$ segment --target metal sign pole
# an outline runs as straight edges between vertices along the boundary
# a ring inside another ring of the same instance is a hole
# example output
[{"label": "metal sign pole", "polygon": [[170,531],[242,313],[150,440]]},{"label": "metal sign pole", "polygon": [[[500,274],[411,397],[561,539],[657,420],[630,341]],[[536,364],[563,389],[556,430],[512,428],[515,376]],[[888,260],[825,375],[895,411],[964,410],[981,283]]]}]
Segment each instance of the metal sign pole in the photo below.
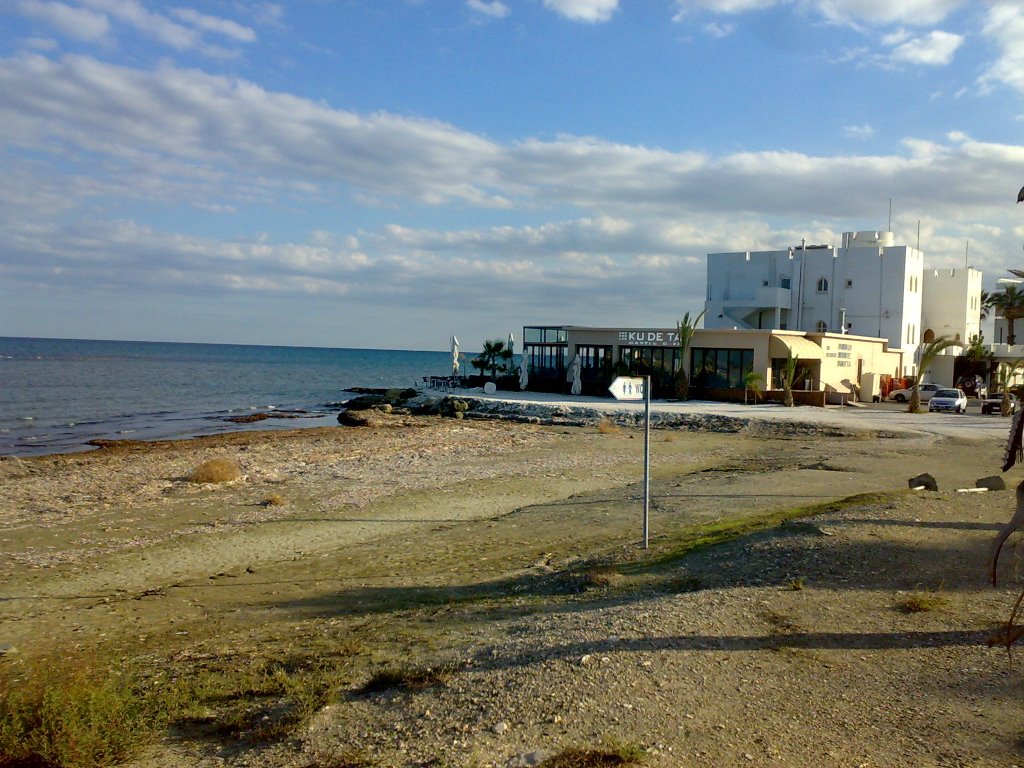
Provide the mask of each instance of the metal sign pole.
[{"label": "metal sign pole", "polygon": [[618,376],[608,388],[616,400],[637,401],[643,399],[645,403],[644,478],[643,519],[643,548],[647,549],[649,545],[649,520],[650,434],[651,376],[638,377]]},{"label": "metal sign pole", "polygon": [[644,451],[644,486],[643,509],[643,549],[649,549],[649,525],[650,471],[650,419],[651,397],[651,376],[644,376],[645,407],[645,428]]}]

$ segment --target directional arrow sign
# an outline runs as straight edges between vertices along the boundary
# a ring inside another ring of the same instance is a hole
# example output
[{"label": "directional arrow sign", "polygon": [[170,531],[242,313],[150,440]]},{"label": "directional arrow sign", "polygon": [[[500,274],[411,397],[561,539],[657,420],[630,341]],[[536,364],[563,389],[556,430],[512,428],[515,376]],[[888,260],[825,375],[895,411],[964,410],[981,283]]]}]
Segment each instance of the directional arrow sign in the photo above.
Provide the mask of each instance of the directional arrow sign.
[{"label": "directional arrow sign", "polygon": [[644,386],[645,380],[641,377],[632,377],[618,376],[609,387],[609,390],[615,399],[620,400],[644,400]]}]

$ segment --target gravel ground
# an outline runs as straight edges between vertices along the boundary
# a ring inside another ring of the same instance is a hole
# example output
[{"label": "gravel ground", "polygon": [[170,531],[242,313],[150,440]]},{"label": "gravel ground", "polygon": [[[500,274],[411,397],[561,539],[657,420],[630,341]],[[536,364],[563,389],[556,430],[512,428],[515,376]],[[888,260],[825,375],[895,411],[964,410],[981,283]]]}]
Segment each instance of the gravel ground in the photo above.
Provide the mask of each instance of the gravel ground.
[{"label": "gravel ground", "polygon": [[[998,590],[984,580],[994,532],[1013,514],[1013,492],[957,493],[999,467],[1002,435],[987,423],[977,431],[851,429],[850,425],[773,428],[744,426],[725,435],[660,429],[655,436],[651,550],[637,550],[639,433],[625,429],[397,418],[372,429],[256,433],[154,445],[129,444],[88,455],[2,461],[0,636],[0,666],[25,656],[100,645],[112,638],[140,638],[154,654],[172,644],[182,658],[264,652],[275,643],[302,645],[302,637],[358,640],[366,649],[350,681],[295,735],[269,743],[173,737],[132,764],[136,768],[331,768],[337,766],[527,766],[572,746],[632,745],[646,751],[648,766],[1023,766],[1020,668],[985,641],[1006,618],[1020,582],[1012,549]],[[678,558],[670,555],[688,526],[797,507],[822,512]],[[359,693],[370,674],[395,663],[446,670],[443,682],[425,688]],[[191,468],[211,456],[232,456],[244,467],[241,481],[200,488],[183,480]],[[927,470],[939,479],[939,493],[908,492],[906,479]],[[288,500],[280,507],[261,503],[273,491]]]}]

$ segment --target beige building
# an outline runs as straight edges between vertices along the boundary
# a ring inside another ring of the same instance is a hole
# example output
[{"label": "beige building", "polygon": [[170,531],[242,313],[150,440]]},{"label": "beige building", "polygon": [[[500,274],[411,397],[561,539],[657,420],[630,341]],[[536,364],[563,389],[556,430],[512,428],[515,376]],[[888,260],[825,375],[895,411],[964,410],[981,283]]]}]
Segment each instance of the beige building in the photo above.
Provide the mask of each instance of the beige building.
[{"label": "beige building", "polygon": [[898,377],[904,368],[903,352],[889,349],[887,340],[873,337],[765,329],[697,329],[685,359],[681,356],[676,328],[596,328],[573,326],[523,327],[524,357],[530,364],[530,390],[567,391],[570,362],[579,353],[583,394],[606,395],[608,385],[616,375],[651,375],[654,397],[673,397],[677,371],[683,366],[689,378],[693,397],[708,399],[742,399],[744,375],[751,371],[759,375],[761,389],[781,390],[781,370],[789,353],[799,360],[800,375],[795,387],[806,394],[798,399],[812,404],[839,403],[858,395],[865,402],[880,394],[882,376]]}]

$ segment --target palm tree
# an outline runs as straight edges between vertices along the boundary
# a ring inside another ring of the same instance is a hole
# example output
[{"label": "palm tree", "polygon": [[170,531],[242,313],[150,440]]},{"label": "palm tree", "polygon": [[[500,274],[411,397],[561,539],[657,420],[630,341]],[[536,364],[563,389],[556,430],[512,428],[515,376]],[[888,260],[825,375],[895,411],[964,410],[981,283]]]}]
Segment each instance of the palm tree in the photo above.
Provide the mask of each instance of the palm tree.
[{"label": "palm tree", "polygon": [[747,405],[747,395],[748,391],[753,394],[754,401],[756,404],[757,397],[762,391],[760,385],[765,379],[761,374],[752,370],[748,370],[743,376],[744,392],[744,404]]},{"label": "palm tree", "polygon": [[1024,294],[1016,285],[1006,284],[1002,290],[989,295],[989,305],[996,310],[997,314],[1005,319],[1007,324],[1007,343],[1011,346],[1015,344],[1015,331],[1014,324],[1016,320],[1024,316]]},{"label": "palm tree", "polygon": [[470,363],[483,373],[490,369],[492,377],[496,378],[499,370],[503,371],[507,370],[507,361],[512,360],[512,352],[506,348],[504,340],[486,340],[481,354]]},{"label": "palm tree", "polygon": [[784,399],[783,404],[787,407],[794,407],[794,398],[792,392],[792,385],[797,378],[801,368],[798,355],[794,356],[791,350],[787,350],[787,356],[781,372],[781,376],[784,394]]},{"label": "palm tree", "polygon": [[689,393],[689,380],[686,374],[685,369],[687,362],[687,353],[692,342],[696,327],[705,314],[705,310],[691,320],[690,313],[686,312],[678,325],[678,337],[680,352],[680,366],[677,376],[677,393],[682,400],[688,399]]},{"label": "palm tree", "polygon": [[962,342],[947,336],[939,336],[932,341],[921,345],[920,357],[918,365],[918,374],[915,378],[909,403],[908,412],[917,414],[920,410],[920,398],[919,385],[921,377],[938,355],[947,348],[954,346],[962,346]]},{"label": "palm tree", "polygon": [[988,291],[982,290],[980,296],[980,312],[979,319],[984,320],[988,318],[990,310],[992,309],[992,295]]}]

